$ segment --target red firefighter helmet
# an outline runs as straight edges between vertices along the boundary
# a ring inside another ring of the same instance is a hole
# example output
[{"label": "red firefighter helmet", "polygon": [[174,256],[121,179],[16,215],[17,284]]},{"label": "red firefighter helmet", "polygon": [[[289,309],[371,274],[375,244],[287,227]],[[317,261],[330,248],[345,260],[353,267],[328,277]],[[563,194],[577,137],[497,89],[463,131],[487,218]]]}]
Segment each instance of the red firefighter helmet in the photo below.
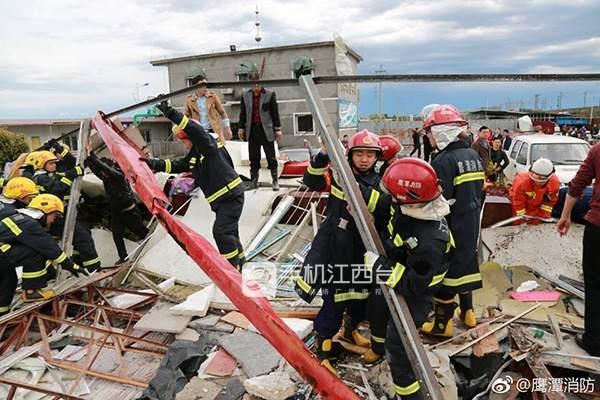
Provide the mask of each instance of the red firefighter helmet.
[{"label": "red firefighter helmet", "polygon": [[403,158],[393,162],[386,170],[382,178],[381,183],[382,189],[394,197],[399,202],[403,204],[423,203],[432,201],[439,197],[442,193],[435,170],[430,164],[419,158]]},{"label": "red firefighter helmet", "polygon": [[386,161],[386,162],[392,159],[401,151],[402,151],[403,147],[398,140],[394,137],[390,135],[383,135],[379,136],[380,142],[383,150],[382,153],[381,160]]},{"label": "red firefighter helmet", "polygon": [[467,123],[462,117],[460,112],[455,106],[448,104],[441,104],[434,107],[424,116],[423,123],[423,128],[427,129],[435,125],[449,124],[452,123],[462,125],[466,125]]},{"label": "red firefighter helmet", "polygon": [[379,136],[365,129],[356,133],[349,139],[347,147],[347,154],[350,154],[354,150],[376,150],[380,155],[383,151]]}]

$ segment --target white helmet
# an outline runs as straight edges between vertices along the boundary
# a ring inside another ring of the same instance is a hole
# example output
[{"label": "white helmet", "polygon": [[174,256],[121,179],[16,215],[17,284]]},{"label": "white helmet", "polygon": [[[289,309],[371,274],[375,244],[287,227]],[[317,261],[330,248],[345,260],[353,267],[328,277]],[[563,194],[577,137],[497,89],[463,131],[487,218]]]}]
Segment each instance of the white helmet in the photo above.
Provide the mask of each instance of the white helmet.
[{"label": "white helmet", "polygon": [[[532,180],[539,184],[545,184],[549,180],[551,176],[555,171],[554,167],[552,163],[549,159],[543,158],[539,158],[531,165],[530,170],[530,176]],[[538,176],[544,177],[542,180],[536,177],[532,176],[532,172]]]}]

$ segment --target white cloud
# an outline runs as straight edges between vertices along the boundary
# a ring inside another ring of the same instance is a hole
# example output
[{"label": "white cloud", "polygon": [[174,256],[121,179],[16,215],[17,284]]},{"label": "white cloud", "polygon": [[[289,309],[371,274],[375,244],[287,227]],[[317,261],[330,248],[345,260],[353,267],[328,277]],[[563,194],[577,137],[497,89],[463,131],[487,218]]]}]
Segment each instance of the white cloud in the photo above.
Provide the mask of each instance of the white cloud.
[{"label": "white cloud", "polygon": [[[73,0],[31,0],[27,2],[5,2],[0,17],[0,37],[2,41],[0,64],[0,118],[50,116],[60,112],[72,117],[90,114],[103,107],[108,111],[131,103],[136,84],[150,81],[150,86],[140,89],[141,98],[167,91],[166,68],[150,66],[148,60],[185,54],[196,54],[227,49],[230,43],[236,43],[240,49],[254,46],[254,2],[223,0],[216,2],[197,0],[107,0],[100,2],[84,2]],[[449,0],[445,1],[385,0],[366,2],[362,0],[303,0],[293,1],[260,0],[259,5],[261,10],[263,46],[331,39],[333,31],[340,32],[350,45],[367,57],[362,67],[370,68],[383,62],[389,72],[409,69],[415,72],[439,72],[441,68],[454,72],[481,72],[492,65],[516,71],[592,71],[600,55],[600,38],[579,30],[578,18],[592,14],[598,2],[579,0],[553,0],[553,5],[572,4],[567,13],[547,6],[547,2],[524,2],[516,0]],[[561,33],[560,42],[551,35]]]}]

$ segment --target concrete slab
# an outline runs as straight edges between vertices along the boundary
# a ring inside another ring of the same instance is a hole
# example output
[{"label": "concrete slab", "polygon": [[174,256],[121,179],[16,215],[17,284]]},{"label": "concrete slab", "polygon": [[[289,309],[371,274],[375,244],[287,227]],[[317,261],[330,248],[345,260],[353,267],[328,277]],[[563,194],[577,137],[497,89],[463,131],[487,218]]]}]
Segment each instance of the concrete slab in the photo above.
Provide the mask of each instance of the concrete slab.
[{"label": "concrete slab", "polygon": [[216,288],[214,284],[211,284],[203,289],[187,297],[186,301],[171,308],[171,312],[177,315],[197,316],[204,317],[207,313]]},{"label": "concrete slab", "polygon": [[[311,333],[313,329],[313,321],[297,318],[282,318],[283,322],[298,335],[299,338],[303,339],[307,337]],[[254,332],[259,333],[257,329],[252,325],[251,325],[249,329]]]},{"label": "concrete slab", "polygon": [[183,390],[176,395],[176,400],[214,400],[219,394],[223,387],[222,386],[210,381],[203,380],[197,377],[193,377]]},{"label": "concrete slab", "polygon": [[248,319],[244,315],[237,311],[231,311],[221,318],[222,321],[243,329],[249,329],[253,326]]},{"label": "concrete slab", "polygon": [[245,389],[242,383],[239,379],[231,379],[214,400],[238,400],[242,398],[245,392]]},{"label": "concrete slab", "polygon": [[[197,265],[166,232],[160,224],[155,234],[140,262],[144,269],[164,275],[176,278],[180,281],[193,285],[205,286],[211,281]],[[267,219],[270,212],[270,207],[277,194],[270,189],[265,188],[246,192],[244,209],[240,221],[240,238],[243,244],[249,243]],[[193,198],[185,216],[181,218],[186,225],[200,234],[212,244],[215,245],[212,233],[212,227],[214,220],[214,214],[204,197]]]},{"label": "concrete slab", "polygon": [[193,329],[200,330],[208,328],[213,327],[218,323],[221,318],[221,316],[219,315],[211,314],[201,318],[197,319],[190,322],[189,327]]},{"label": "concrete slab", "polygon": [[173,333],[179,333],[186,329],[187,326],[191,320],[192,316],[185,316],[175,315],[170,312],[170,308],[174,305],[172,303],[162,302],[158,302],[155,306],[138,321],[134,327],[134,329],[145,331]]},{"label": "concrete slab", "polygon": [[[101,229],[91,229],[92,235],[98,255],[100,258],[102,266],[113,266],[119,258],[116,249],[112,236],[112,234],[109,230]],[[138,243],[125,239],[125,244],[128,252],[132,252],[138,245]]]},{"label": "concrete slab", "polygon": [[185,340],[195,342],[200,338],[200,334],[195,330],[190,328],[185,328],[182,332],[177,334],[175,337],[176,340]]},{"label": "concrete slab", "polygon": [[287,373],[277,372],[268,375],[251,378],[244,381],[244,386],[247,392],[262,399],[269,400],[284,400],[292,396],[296,393],[296,386]]},{"label": "concrete slab", "polygon": [[277,351],[261,336],[253,332],[244,332],[244,333],[227,336],[219,339],[219,344],[231,355],[237,360],[249,378],[267,374],[276,368],[279,364],[281,357]]},{"label": "concrete slab", "polygon": [[511,226],[492,229],[488,228],[482,230],[482,238],[493,251],[493,260],[505,266],[516,265],[526,265],[543,271],[556,278],[561,274],[574,279],[582,280],[581,258],[582,252],[582,241],[584,226],[577,224],[572,225],[568,235],[562,237],[555,231],[555,224],[541,224],[539,225],[527,225]]},{"label": "concrete slab", "polygon": [[205,374],[221,377],[231,376],[234,372],[237,367],[237,361],[223,349],[219,349],[217,353],[212,357],[210,361],[204,370]]}]

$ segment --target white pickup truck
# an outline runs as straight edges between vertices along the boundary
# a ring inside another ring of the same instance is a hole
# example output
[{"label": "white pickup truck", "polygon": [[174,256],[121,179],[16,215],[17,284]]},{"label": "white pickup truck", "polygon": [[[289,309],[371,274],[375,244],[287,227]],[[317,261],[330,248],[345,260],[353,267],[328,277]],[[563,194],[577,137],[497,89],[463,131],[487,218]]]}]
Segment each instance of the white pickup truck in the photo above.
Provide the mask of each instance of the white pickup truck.
[{"label": "white pickup truck", "polygon": [[584,161],[591,146],[583,140],[566,136],[539,134],[524,135],[513,137],[511,145],[508,151],[509,164],[504,171],[507,181],[511,183],[515,175],[519,172],[528,170],[532,162],[540,158],[546,158],[551,160],[555,167],[557,175],[563,185],[567,185],[576,173],[579,167]]}]

